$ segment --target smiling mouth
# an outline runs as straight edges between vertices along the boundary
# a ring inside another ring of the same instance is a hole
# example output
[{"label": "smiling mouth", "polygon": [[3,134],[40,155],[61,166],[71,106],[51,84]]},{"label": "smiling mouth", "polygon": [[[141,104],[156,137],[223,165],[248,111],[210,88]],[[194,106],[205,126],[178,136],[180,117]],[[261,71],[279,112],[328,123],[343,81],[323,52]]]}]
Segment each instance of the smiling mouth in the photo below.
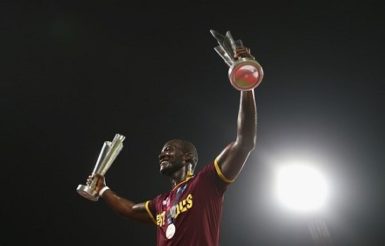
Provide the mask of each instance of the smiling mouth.
[{"label": "smiling mouth", "polygon": [[160,166],[166,166],[170,165],[170,162],[166,160],[162,160],[161,162],[160,160]]},{"label": "smiling mouth", "polygon": [[161,160],[163,161],[160,161],[160,165],[159,168],[161,173],[164,174],[168,173],[172,166],[170,162],[165,160]]}]

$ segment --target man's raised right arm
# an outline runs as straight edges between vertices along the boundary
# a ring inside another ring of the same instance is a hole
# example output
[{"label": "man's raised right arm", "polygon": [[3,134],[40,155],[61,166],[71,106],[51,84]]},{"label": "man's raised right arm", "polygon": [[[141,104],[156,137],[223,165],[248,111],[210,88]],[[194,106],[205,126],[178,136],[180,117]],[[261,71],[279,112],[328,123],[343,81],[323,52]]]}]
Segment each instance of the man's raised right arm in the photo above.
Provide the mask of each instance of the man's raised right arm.
[{"label": "man's raised right arm", "polygon": [[[107,189],[102,193],[101,197],[110,208],[118,214],[122,216],[142,222],[147,223],[155,223],[153,216],[148,206],[150,202],[142,203],[135,203],[120,196],[115,193],[110,189]],[[96,184],[96,189],[98,193],[106,186],[104,177],[100,175],[97,175],[93,178],[97,179]]]}]

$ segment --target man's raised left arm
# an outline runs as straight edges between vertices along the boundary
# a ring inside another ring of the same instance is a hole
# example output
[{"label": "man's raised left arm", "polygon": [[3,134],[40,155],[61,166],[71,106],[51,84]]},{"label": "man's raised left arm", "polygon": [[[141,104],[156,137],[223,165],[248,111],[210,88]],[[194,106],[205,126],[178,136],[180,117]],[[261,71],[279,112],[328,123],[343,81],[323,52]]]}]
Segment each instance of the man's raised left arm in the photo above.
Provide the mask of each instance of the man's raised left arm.
[{"label": "man's raised left arm", "polygon": [[237,178],[249,156],[252,151],[254,150],[256,142],[256,107],[254,90],[240,91],[240,104],[237,122],[237,134],[236,139],[225,148],[215,160],[215,167],[218,173],[224,181],[231,183]]}]

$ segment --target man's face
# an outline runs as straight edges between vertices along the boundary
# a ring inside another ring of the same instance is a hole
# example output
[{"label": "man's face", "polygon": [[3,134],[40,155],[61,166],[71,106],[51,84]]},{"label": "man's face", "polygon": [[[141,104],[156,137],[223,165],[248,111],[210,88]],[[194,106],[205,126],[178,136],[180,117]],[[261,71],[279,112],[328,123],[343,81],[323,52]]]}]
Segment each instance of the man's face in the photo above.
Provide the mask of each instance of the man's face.
[{"label": "man's face", "polygon": [[185,163],[183,157],[184,155],[178,143],[174,142],[170,141],[172,142],[167,142],[164,146],[159,156],[160,172],[165,175],[169,176],[183,167]]}]

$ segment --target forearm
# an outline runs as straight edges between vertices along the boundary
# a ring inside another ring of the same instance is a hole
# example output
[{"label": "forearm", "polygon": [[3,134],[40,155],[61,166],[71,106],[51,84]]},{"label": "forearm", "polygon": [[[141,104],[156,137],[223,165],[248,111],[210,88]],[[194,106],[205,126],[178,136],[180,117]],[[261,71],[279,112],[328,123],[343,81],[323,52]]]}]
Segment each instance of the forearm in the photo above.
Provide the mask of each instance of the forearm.
[{"label": "forearm", "polygon": [[237,135],[236,140],[227,146],[216,159],[219,166],[223,175],[229,180],[235,180],[239,174],[243,167],[251,151],[254,149],[256,140],[256,108],[254,95],[254,91],[242,91],[241,93],[240,106],[238,115],[237,126]]},{"label": "forearm", "polygon": [[238,146],[247,150],[251,150],[255,147],[256,137],[256,105],[255,100],[254,89],[249,91],[242,91],[240,98],[240,106],[238,115],[237,126],[237,137],[235,143]]},{"label": "forearm", "polygon": [[120,215],[126,217],[148,223],[151,223],[152,221],[149,214],[147,212],[145,208],[144,204],[137,204],[131,201],[117,195],[117,194],[110,190],[107,190],[103,193],[102,198],[109,207],[114,211]]}]

